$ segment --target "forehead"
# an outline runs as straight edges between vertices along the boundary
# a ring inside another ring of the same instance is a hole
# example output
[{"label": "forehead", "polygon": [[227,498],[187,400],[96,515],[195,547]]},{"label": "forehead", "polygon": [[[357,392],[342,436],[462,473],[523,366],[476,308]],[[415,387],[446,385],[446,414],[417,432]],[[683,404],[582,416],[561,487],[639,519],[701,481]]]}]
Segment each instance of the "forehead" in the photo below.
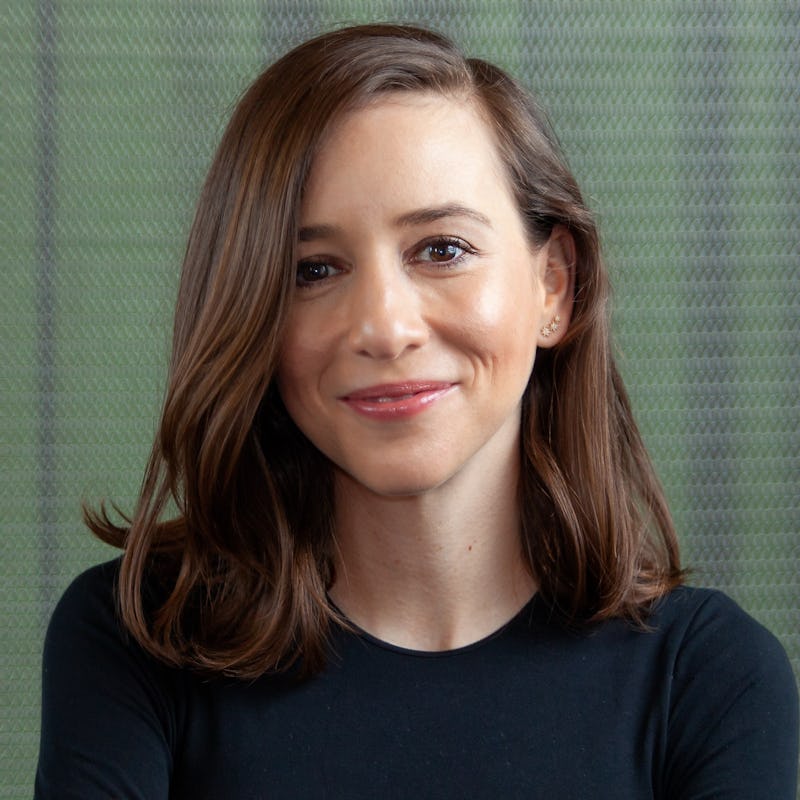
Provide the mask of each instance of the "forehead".
[{"label": "forehead", "polygon": [[383,94],[367,103],[346,111],[334,122],[317,149],[306,185],[304,208],[316,201],[340,202],[350,186],[362,190],[371,184],[377,191],[390,182],[398,189],[424,187],[433,194],[440,190],[475,189],[499,183],[506,189],[507,179],[492,130],[475,99],[432,92],[393,92]]},{"label": "forehead", "polygon": [[415,91],[403,90],[385,92],[345,109],[334,118],[327,133],[319,144],[318,152],[325,149],[341,137],[357,136],[359,131],[383,124],[387,126],[396,125],[400,131],[414,126],[420,133],[429,131],[435,125],[442,136],[452,135],[452,139],[461,139],[465,130],[483,138],[485,144],[494,150],[494,134],[486,120],[483,108],[475,96],[465,93],[444,93],[433,91]]}]

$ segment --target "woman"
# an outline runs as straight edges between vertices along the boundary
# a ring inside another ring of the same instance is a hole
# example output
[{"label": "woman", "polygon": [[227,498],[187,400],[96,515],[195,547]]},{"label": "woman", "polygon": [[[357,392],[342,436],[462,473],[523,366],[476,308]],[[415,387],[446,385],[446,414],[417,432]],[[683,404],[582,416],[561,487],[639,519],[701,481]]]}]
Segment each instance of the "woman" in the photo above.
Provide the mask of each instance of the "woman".
[{"label": "woman", "polygon": [[170,379],[161,421],[136,512],[123,528],[89,511],[88,524],[102,539],[125,548],[121,561],[89,570],[66,592],[50,624],[45,653],[42,747],[37,782],[38,797],[395,797],[794,798],[797,760],[797,696],[791,669],[776,640],[720,593],[685,588],[671,518],[636,427],[608,345],[607,281],[593,221],[539,109],[511,78],[489,63],[466,59],[440,35],[409,27],[363,25],[305,42],[263,73],[239,102],[211,166],[188,243],[177,304]]}]

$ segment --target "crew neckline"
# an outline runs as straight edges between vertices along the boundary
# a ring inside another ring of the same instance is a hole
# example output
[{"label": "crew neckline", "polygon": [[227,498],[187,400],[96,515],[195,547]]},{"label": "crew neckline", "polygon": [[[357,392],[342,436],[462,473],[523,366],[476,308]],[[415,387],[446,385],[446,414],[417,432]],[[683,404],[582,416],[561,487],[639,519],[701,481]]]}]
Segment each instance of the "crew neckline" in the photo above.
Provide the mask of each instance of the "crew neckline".
[{"label": "crew neckline", "polygon": [[537,591],[514,616],[494,631],[471,643],[455,648],[440,650],[421,650],[397,645],[382,639],[366,631],[354,622],[328,597],[328,601],[347,623],[350,627],[349,633],[368,644],[396,655],[424,658],[447,658],[466,654],[486,646],[500,637],[523,618],[531,616],[534,610],[538,595]]}]

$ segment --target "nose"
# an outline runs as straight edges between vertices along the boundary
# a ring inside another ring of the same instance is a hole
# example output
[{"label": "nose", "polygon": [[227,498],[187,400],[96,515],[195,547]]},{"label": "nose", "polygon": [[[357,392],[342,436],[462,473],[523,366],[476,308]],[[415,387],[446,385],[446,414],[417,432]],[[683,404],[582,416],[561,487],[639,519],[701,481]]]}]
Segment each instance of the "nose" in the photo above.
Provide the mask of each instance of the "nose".
[{"label": "nose", "polygon": [[355,271],[352,282],[349,309],[349,345],[354,352],[372,358],[388,360],[396,359],[406,351],[419,347],[428,339],[428,328],[423,316],[421,298],[414,281],[414,277],[406,272],[400,264],[385,263],[380,265],[365,265]]}]

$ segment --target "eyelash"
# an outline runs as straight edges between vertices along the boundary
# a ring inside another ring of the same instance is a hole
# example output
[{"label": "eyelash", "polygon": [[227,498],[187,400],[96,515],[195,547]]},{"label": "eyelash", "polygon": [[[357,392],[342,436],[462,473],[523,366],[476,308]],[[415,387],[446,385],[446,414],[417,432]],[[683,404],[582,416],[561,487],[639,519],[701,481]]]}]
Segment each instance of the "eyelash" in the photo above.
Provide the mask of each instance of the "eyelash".
[{"label": "eyelash", "polygon": [[341,272],[341,269],[326,261],[303,260],[298,262],[296,274],[296,286],[301,289],[311,288],[316,284],[321,283],[334,276],[327,275],[316,280],[306,280],[301,277],[301,271],[306,268],[311,268],[316,267]]},{"label": "eyelash", "polygon": [[[439,269],[445,270],[456,266],[464,260],[467,256],[476,254],[477,250],[464,240],[457,237],[445,236],[437,236],[424,241],[413,248],[411,262],[416,263],[430,264]],[[311,259],[298,262],[296,277],[296,286],[301,289],[307,289],[324,282],[344,270],[325,260],[316,261]],[[442,249],[455,248],[461,252],[445,261],[436,261],[430,258],[426,259],[418,257],[424,252],[436,248]],[[315,267],[333,270],[335,274],[327,274],[315,280],[308,280],[301,277],[301,272],[306,269]]]},{"label": "eyelash", "polygon": [[461,251],[459,254],[445,261],[440,262],[436,261],[423,259],[423,263],[430,263],[440,267],[447,268],[457,265],[469,255],[474,255],[477,251],[465,241],[457,237],[441,236],[427,240],[421,243],[415,251],[417,255],[423,251],[435,248],[448,248],[453,247]]}]

